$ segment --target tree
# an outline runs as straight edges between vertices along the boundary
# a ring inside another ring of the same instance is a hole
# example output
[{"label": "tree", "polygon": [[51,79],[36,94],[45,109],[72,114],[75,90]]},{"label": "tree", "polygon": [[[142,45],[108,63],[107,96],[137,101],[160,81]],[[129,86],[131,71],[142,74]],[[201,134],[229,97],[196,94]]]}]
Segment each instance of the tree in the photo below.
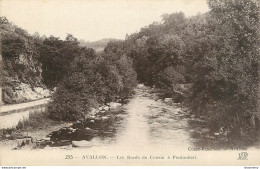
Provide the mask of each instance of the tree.
[{"label": "tree", "polygon": [[[105,52],[102,56],[97,56],[92,49],[81,48],[77,47],[73,48],[73,52],[78,55],[74,57],[70,64],[67,67],[68,70],[65,76],[58,82],[57,89],[53,96],[53,102],[51,102],[49,109],[51,117],[54,119],[60,120],[73,121],[84,117],[90,112],[90,108],[94,107],[126,97],[130,95],[135,84],[136,80],[136,75],[132,67],[132,63],[126,55],[121,56],[123,45],[121,42],[112,42],[107,45]],[[67,41],[63,42],[67,44]],[[71,50],[70,48],[65,50]]]},{"label": "tree", "polygon": [[[252,115],[257,111],[257,107],[259,80],[258,72],[259,60],[259,3],[260,2],[251,0],[238,0],[234,1],[216,0],[209,0],[208,2],[211,9],[210,14],[212,18],[208,22],[206,31],[206,35],[199,44],[204,44],[202,50],[202,54],[197,58],[195,68],[195,78],[193,90],[193,96],[195,104],[202,105],[199,111],[202,112],[207,112],[215,129],[222,126],[227,127],[232,127],[234,132],[238,132],[238,134],[244,134],[250,125],[249,120]],[[200,101],[204,101],[203,105]]]},{"label": "tree", "polygon": [[80,47],[78,42],[76,38],[75,38],[70,34],[69,33],[65,41],[60,40],[60,39],[53,36],[51,36],[43,41],[39,48],[40,52],[40,61],[42,62],[42,66],[43,72],[42,72],[44,83],[51,89],[52,89],[57,86],[57,85],[63,78],[66,75],[70,72],[70,65],[76,56],[87,55],[90,57],[94,57],[94,50],[92,49],[88,49],[85,47]]}]

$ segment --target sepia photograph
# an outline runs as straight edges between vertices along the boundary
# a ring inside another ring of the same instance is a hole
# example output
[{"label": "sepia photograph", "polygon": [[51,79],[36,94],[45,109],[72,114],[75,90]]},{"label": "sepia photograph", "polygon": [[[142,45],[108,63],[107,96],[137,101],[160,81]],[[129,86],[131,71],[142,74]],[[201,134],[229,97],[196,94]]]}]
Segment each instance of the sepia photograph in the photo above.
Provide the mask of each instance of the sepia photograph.
[{"label": "sepia photograph", "polygon": [[260,0],[255,0],[0,0],[0,166],[157,166],[260,166],[260,12]]}]

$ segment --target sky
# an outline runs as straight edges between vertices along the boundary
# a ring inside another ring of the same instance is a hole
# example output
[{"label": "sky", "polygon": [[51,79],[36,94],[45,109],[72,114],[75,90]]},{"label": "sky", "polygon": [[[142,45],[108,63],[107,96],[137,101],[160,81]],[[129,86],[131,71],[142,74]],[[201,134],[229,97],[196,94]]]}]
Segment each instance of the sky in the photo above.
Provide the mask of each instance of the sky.
[{"label": "sky", "polygon": [[204,13],[209,11],[206,0],[0,0],[0,15],[5,17],[14,24],[26,30],[31,34],[38,32],[41,36],[44,35],[48,36],[53,35],[62,39],[66,37],[68,32],[78,39],[83,39],[87,41],[94,41],[105,38],[111,38],[124,39],[127,34],[138,32],[142,27],[147,26],[155,21],[161,21],[161,16],[166,13],[168,14],[182,11],[187,17],[195,15],[198,13]]}]

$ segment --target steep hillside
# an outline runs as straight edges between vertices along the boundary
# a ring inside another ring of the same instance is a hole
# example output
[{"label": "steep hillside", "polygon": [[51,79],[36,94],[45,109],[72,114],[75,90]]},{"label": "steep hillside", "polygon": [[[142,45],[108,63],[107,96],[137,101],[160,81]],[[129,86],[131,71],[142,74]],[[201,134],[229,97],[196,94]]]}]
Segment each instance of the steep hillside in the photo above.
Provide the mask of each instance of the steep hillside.
[{"label": "steep hillside", "polygon": [[14,25],[8,21],[5,17],[0,17],[0,29],[1,39],[2,47],[1,45],[3,63],[2,78],[3,101],[5,104],[18,103],[41,98],[48,96],[49,92],[43,84],[42,79],[41,72],[42,74],[41,64],[38,60],[39,54],[37,51],[37,38],[31,36],[24,30]]}]

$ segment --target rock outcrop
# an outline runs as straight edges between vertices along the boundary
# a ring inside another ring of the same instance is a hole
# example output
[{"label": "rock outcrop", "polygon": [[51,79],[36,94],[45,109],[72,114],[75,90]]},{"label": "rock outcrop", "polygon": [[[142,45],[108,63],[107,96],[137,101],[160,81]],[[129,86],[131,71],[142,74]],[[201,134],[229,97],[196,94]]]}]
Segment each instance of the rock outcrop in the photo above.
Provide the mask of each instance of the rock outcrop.
[{"label": "rock outcrop", "polygon": [[49,92],[43,83],[42,76],[41,77],[42,69],[42,65],[39,60],[39,53],[37,47],[37,40],[40,37],[35,37],[30,35],[24,30],[14,25],[8,21],[5,17],[0,17],[0,34],[2,45],[1,47],[2,51],[2,60],[0,60],[1,69],[2,69],[1,81],[3,100],[3,104],[8,104],[19,103],[49,96]]}]

